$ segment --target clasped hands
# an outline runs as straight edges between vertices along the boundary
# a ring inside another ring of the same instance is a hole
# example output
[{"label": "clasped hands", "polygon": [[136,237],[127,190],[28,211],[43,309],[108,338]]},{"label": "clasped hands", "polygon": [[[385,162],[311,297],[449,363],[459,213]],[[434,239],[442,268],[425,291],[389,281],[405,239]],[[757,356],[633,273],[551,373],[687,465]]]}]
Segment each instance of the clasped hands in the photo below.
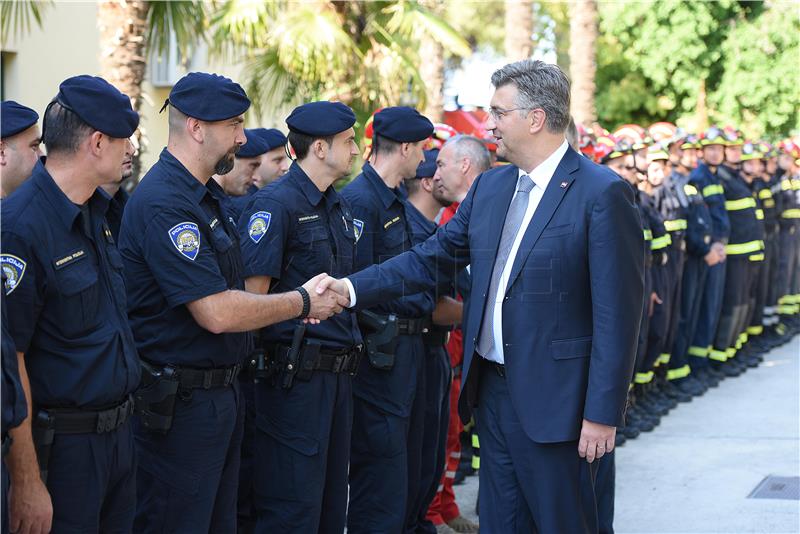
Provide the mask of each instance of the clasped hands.
[{"label": "clasped hands", "polygon": [[305,321],[311,324],[318,324],[323,320],[325,320],[338,313],[350,305],[350,297],[348,288],[346,283],[342,280],[334,278],[325,273],[321,273],[308,281],[302,286],[308,293],[310,298],[311,304],[308,316]]}]

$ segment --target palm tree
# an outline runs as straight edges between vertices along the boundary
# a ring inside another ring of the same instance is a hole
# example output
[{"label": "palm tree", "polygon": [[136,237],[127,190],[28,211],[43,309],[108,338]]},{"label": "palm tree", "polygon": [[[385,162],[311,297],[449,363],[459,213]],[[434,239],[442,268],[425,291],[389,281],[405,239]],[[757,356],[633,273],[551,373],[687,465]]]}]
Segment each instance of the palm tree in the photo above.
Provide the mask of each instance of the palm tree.
[{"label": "palm tree", "polygon": [[506,56],[509,61],[516,61],[530,58],[532,53],[533,45],[533,5],[532,1],[524,0],[505,0],[505,34],[504,47]]},{"label": "palm tree", "polygon": [[571,91],[572,114],[576,122],[584,124],[591,124],[597,120],[594,99],[595,92],[596,52],[595,46],[598,35],[598,17],[596,0],[573,0],[569,7],[570,11],[570,47],[569,51],[570,63]]},{"label": "palm tree", "polygon": [[228,59],[244,61],[243,78],[245,87],[257,109],[283,105],[303,99],[336,99],[352,105],[362,122],[377,107],[402,103],[425,109],[428,101],[426,87],[436,85],[437,75],[426,80],[420,67],[429,57],[420,58],[420,39],[426,37],[439,44],[445,52],[466,57],[472,52],[469,46],[446,22],[416,0],[358,2],[317,0],[303,3],[284,1],[261,3],[230,2],[222,5],[211,19],[212,35],[210,48]]},{"label": "palm tree", "polygon": [[[425,84],[425,100],[426,104],[422,113],[435,123],[442,122],[444,114],[443,104],[444,68],[444,52],[442,44],[429,34],[422,32],[419,37],[420,45],[420,75]],[[443,3],[432,0],[422,0],[421,4],[433,14],[440,17],[444,7]]]},{"label": "palm tree", "polygon": [[0,43],[5,46],[9,37],[17,39],[24,34],[30,32],[32,22],[41,27],[44,12],[53,4],[53,0],[18,0],[10,1],[0,2]]}]

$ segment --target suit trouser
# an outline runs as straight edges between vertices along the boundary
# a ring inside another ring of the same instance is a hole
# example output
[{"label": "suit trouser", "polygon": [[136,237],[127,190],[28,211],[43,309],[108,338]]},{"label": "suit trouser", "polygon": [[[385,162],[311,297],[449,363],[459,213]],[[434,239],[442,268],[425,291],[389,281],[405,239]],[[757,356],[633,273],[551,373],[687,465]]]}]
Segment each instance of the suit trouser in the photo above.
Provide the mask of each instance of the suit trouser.
[{"label": "suit trouser", "polygon": [[53,506],[52,533],[131,533],[136,509],[136,455],[131,422],[130,420],[117,430],[102,434],[91,433],[81,434],[56,434],[50,453],[48,476],[46,484]]},{"label": "suit trouser", "polygon": [[291,389],[282,388],[278,379],[275,383],[259,383],[255,385],[256,418],[255,501],[258,517],[256,532],[263,534],[277,533],[343,532],[346,521],[348,469],[353,411],[352,378],[349,374],[315,371],[307,382],[295,377]]},{"label": "suit trouser", "polygon": [[597,503],[597,512],[598,518],[599,534],[613,534],[614,530],[613,526],[615,507],[615,451],[606,454],[597,461],[598,465],[596,478],[595,491]]},{"label": "suit trouser", "polygon": [[446,460],[446,444],[449,419],[449,391],[451,376],[450,358],[444,346],[426,346],[425,373],[425,416],[422,453],[420,465],[420,480],[417,500],[409,509],[409,514],[416,514],[416,521],[412,518],[407,523],[406,532],[424,532],[435,534],[437,529],[432,522],[426,519],[427,511],[437,492],[440,480],[444,472]]},{"label": "suit trouser", "polygon": [[708,266],[703,257],[693,256],[687,256],[682,279],[680,310],[680,316],[669,366],[671,372],[667,375],[674,380],[684,378],[690,372],[688,351],[690,342],[694,335],[698,322],[705,283],[708,272]]},{"label": "suit trouser", "polygon": [[749,295],[750,262],[747,253],[743,255],[729,255],[726,260],[726,282],[724,290],[722,308],[713,347],[709,354],[709,358],[716,361],[724,362],[735,354],[733,350],[739,333],[738,329],[746,316],[747,302]]},{"label": "suit trouser", "polygon": [[165,434],[153,433],[135,424],[135,432],[138,458],[137,487],[137,508],[134,532],[194,533],[201,532],[236,533],[238,481],[244,410],[238,381],[230,387],[205,390],[193,389],[188,400],[177,399],[172,428]]},{"label": "suit trouser", "polygon": [[424,386],[422,368],[425,356],[421,336],[398,336],[394,367],[387,371],[372,368],[365,354],[354,381],[354,410],[349,477],[350,489],[347,522],[348,533],[400,533],[404,528],[410,495],[418,492],[419,479],[409,484],[409,474],[419,473],[424,425],[424,395],[418,394]]},{"label": "suit trouser", "polygon": [[689,355],[694,357],[690,362],[691,369],[702,368],[708,365],[707,359],[710,348],[714,342],[720,315],[725,288],[726,270],[727,261],[709,267],[703,292],[703,297],[701,302],[697,325],[689,350]]},{"label": "suit trouser", "polygon": [[597,532],[598,528],[594,486],[598,463],[589,464],[577,454],[578,442],[536,443],[524,431],[512,403],[506,379],[500,376],[476,354],[472,365],[480,365],[480,380],[478,398],[477,426],[482,452],[481,468],[479,472],[479,507],[482,533],[491,534],[529,534],[533,532],[552,534]]}]

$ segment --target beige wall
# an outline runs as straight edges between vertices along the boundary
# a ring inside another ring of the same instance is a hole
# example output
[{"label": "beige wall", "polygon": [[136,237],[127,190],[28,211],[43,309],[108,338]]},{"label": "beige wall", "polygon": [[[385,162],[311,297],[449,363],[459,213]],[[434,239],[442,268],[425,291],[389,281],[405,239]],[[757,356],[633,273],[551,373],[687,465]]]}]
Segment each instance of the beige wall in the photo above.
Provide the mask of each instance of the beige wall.
[{"label": "beige wall", "polygon": [[[99,33],[96,21],[98,5],[94,2],[78,2],[60,0],[44,12],[42,28],[32,27],[30,33],[17,41],[10,41],[3,49],[3,69],[4,99],[16,100],[34,109],[41,115],[49,102],[57,93],[60,82],[69,77],[80,74],[100,75],[99,52]],[[167,115],[158,113],[169,93],[170,87],[155,87],[146,79],[143,85],[144,96],[140,111],[141,117],[141,128],[146,137],[142,161],[145,170],[153,164],[167,141]],[[208,62],[205,49],[200,47],[192,60],[191,69],[219,73],[236,80],[240,78],[241,66],[234,64]],[[256,124],[257,120],[255,113],[248,113],[247,122],[248,127],[262,126],[279,128],[286,131],[283,121],[289,110],[281,109],[274,112],[267,110],[262,114],[261,124]]]}]

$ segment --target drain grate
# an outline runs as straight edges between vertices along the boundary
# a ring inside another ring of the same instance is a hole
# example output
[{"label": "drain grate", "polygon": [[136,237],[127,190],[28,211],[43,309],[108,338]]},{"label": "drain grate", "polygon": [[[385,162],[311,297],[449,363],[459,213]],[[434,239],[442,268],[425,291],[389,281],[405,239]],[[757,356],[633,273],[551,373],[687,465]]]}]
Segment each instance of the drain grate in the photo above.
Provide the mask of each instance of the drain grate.
[{"label": "drain grate", "polygon": [[750,494],[747,498],[766,499],[777,499],[800,500],[800,477],[785,477],[770,475],[763,479]]}]

